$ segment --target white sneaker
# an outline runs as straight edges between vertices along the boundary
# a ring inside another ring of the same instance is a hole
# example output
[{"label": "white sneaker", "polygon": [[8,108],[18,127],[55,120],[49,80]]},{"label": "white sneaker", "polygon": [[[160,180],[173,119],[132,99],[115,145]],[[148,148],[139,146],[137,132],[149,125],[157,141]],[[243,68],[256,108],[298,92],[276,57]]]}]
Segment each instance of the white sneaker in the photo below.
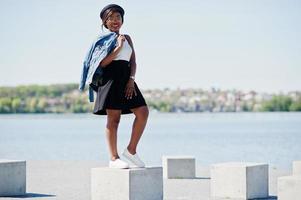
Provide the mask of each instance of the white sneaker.
[{"label": "white sneaker", "polygon": [[129,168],[129,164],[126,162],[118,158],[113,161],[111,159],[109,162],[109,167],[112,168],[118,168],[122,169],[125,168]]},{"label": "white sneaker", "polygon": [[137,153],[136,153],[133,155],[129,152],[127,148],[126,148],[122,154],[127,160],[129,160],[132,165],[128,166],[131,168],[143,168],[145,167],[145,163],[140,159]]}]

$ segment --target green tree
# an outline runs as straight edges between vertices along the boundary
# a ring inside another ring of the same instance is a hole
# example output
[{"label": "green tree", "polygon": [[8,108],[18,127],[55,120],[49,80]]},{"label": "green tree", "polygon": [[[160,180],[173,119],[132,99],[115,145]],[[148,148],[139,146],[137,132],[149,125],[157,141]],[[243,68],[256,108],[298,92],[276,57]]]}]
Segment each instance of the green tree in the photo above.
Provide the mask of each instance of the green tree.
[{"label": "green tree", "polygon": [[6,97],[2,98],[0,98],[0,113],[11,113],[12,109],[12,103],[10,98]]},{"label": "green tree", "polygon": [[301,111],[301,98],[297,99],[299,100],[293,102],[289,108],[290,111]]},{"label": "green tree", "polygon": [[35,98],[31,98],[29,101],[29,110],[31,113],[35,113],[36,112],[36,108],[38,103],[38,100]]},{"label": "green tree", "polygon": [[43,113],[44,113],[47,107],[47,103],[46,99],[41,97],[41,98],[38,99],[38,102],[36,106],[36,112]]},{"label": "green tree", "polygon": [[19,98],[14,98],[11,103],[12,112],[17,113],[18,113],[22,110],[21,105],[21,99]]},{"label": "green tree", "polygon": [[282,95],[274,95],[270,101],[263,102],[262,111],[289,111],[290,109],[290,107],[293,101],[292,101],[291,97],[286,96]]}]

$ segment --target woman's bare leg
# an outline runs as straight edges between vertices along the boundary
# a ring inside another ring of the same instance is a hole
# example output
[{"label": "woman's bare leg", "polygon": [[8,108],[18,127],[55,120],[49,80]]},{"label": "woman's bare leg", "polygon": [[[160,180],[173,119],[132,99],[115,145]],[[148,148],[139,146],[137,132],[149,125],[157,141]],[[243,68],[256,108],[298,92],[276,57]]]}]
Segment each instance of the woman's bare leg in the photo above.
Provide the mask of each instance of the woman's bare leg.
[{"label": "woman's bare leg", "polygon": [[148,107],[146,106],[143,106],[136,108],[130,110],[135,114],[135,119],[133,123],[131,137],[129,145],[127,147],[128,151],[132,154],[135,154],[136,152],[137,145],[140,139],[146,125],[149,113]]},{"label": "woman's bare leg", "polygon": [[110,159],[113,160],[119,158],[117,147],[117,133],[119,122],[120,122],[121,110],[119,110],[107,109],[107,117],[106,134],[107,142],[109,147],[110,155]]}]

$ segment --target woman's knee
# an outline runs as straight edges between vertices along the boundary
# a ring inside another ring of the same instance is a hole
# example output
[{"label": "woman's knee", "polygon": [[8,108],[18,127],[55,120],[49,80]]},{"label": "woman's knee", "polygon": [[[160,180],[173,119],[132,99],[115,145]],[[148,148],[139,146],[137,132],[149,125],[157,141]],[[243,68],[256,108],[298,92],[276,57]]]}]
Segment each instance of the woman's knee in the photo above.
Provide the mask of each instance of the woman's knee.
[{"label": "woman's knee", "polygon": [[147,106],[141,106],[143,107],[139,107],[136,111],[137,112],[134,112],[137,118],[142,119],[140,120],[145,120],[145,122],[148,118],[149,114],[149,110]]},{"label": "woman's knee", "polygon": [[115,118],[113,119],[108,119],[107,122],[107,128],[110,129],[117,129],[119,124],[120,120],[119,118]]},{"label": "woman's knee", "polygon": [[117,129],[120,121],[120,113],[118,112],[106,112],[108,113],[107,118],[107,128],[112,129]]}]

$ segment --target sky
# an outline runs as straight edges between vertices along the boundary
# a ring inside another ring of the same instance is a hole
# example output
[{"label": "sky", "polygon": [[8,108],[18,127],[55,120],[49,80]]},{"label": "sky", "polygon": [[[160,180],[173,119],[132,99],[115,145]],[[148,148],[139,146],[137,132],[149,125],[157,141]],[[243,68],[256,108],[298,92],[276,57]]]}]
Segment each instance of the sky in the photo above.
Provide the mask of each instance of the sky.
[{"label": "sky", "polygon": [[0,86],[10,86],[34,84],[79,83],[82,70],[82,63],[85,55],[91,43],[101,32],[100,10],[109,3],[117,3],[125,9],[124,23],[120,32],[125,34],[129,34],[133,40],[137,63],[136,82],[141,89],[186,88],[194,88],[209,89],[213,87],[224,90],[254,90],[260,92],[285,92],[297,90],[301,92],[301,1],[295,0],[196,0],[187,1],[167,0],[140,1],[136,0],[121,1],[66,0],[0,0]]}]

